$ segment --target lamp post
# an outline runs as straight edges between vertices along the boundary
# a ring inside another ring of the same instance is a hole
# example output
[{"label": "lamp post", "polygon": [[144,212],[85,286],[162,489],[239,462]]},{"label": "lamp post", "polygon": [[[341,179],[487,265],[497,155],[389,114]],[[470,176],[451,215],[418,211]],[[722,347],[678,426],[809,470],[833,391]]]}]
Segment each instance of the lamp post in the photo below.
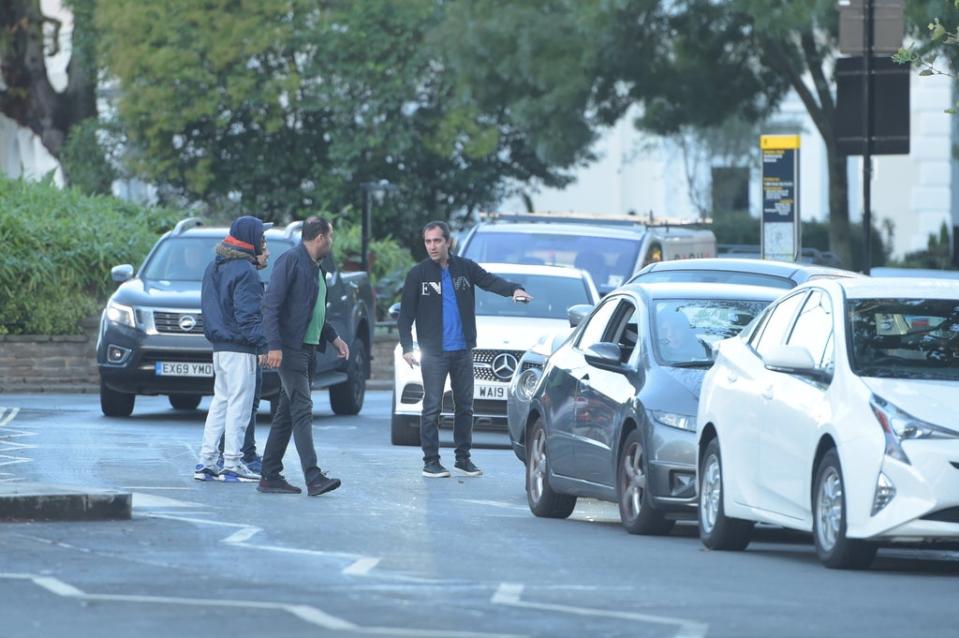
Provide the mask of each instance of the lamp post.
[{"label": "lamp post", "polygon": [[378,204],[382,203],[385,193],[397,192],[398,188],[383,178],[383,180],[360,183],[363,200],[362,204],[361,239],[361,257],[363,270],[369,272],[370,268],[369,253],[369,245],[371,233],[371,198],[376,197]]}]

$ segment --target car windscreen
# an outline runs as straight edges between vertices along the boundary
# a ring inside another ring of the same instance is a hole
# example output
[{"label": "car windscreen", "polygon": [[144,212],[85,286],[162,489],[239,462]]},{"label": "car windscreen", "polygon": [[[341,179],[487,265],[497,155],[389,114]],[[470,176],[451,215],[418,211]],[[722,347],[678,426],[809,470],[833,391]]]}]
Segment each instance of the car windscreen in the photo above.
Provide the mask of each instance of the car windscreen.
[{"label": "car windscreen", "polygon": [[641,242],[639,238],[628,239],[560,234],[508,232],[475,232],[465,248],[464,256],[478,262],[574,266],[589,272],[598,290],[604,294],[621,285],[633,272]]},{"label": "car windscreen", "polygon": [[[157,248],[149,260],[144,266],[140,276],[144,279],[171,281],[202,281],[206,267],[215,256],[215,251],[222,238],[216,237],[167,237]],[[283,240],[268,240],[267,244],[270,254],[268,265],[265,269],[259,271],[261,281],[268,282],[274,261],[292,246],[290,242]]]},{"label": "car windscreen", "polygon": [[715,342],[735,336],[757,316],[771,302],[751,300],[672,299],[655,302],[652,322],[655,356],[663,365],[694,367],[709,367],[712,362],[711,346]]},{"label": "car windscreen", "polygon": [[959,300],[915,299],[850,299],[848,318],[851,337],[849,355],[853,371],[860,376],[913,379],[959,380]]},{"label": "car windscreen", "polygon": [[771,275],[736,271],[681,269],[673,270],[667,269],[655,270],[634,276],[629,282],[634,283],[691,282],[740,284],[787,289],[795,287],[796,283],[787,278]]},{"label": "car windscreen", "polygon": [[534,298],[528,303],[513,302],[511,297],[504,297],[477,287],[476,292],[476,315],[566,319],[568,308],[575,304],[593,304],[585,283],[581,277],[566,277],[513,273],[495,273],[505,280],[519,284]]}]

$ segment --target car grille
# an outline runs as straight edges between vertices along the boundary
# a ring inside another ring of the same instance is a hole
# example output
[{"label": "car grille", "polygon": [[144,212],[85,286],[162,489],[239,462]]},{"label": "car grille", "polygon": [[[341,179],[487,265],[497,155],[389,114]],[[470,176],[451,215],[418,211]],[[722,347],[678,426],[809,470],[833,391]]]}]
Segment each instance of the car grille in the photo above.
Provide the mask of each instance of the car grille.
[{"label": "car grille", "polygon": [[208,363],[212,363],[212,352],[194,351],[174,351],[144,351],[141,360],[141,365],[152,367],[157,361],[176,362],[187,362]]},{"label": "car grille", "polygon": [[415,384],[405,386],[401,395],[400,402],[404,404],[414,404],[419,402],[423,398],[424,394],[423,386]]},{"label": "car grille", "polygon": [[[198,312],[175,312],[153,311],[154,322],[157,332],[162,333],[189,334],[203,334],[203,316]],[[180,322],[183,317],[191,317],[196,322],[189,330],[185,330],[181,327]]]},{"label": "car grille", "polygon": [[[505,376],[497,376],[497,369],[501,373],[509,368],[503,368],[503,364],[512,365],[513,371],[525,351],[513,350],[474,350],[473,354],[474,366],[474,379],[482,381],[507,382],[512,378],[512,374]],[[500,355],[507,355],[513,359],[499,359]]]},{"label": "car grille", "polygon": [[941,510],[928,514],[922,517],[922,520],[956,523],[959,523],[959,506]]}]

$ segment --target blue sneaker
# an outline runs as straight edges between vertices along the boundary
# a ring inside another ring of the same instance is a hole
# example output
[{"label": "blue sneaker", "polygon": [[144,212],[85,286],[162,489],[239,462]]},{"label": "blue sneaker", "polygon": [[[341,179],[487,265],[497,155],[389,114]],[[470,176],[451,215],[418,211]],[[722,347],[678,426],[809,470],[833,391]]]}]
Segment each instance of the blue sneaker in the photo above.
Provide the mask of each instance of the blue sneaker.
[{"label": "blue sneaker", "polygon": [[262,456],[257,455],[251,460],[245,462],[246,467],[252,472],[256,474],[262,474]]},{"label": "blue sneaker", "polygon": [[234,467],[224,469],[218,476],[218,480],[225,482],[258,482],[260,479],[260,475],[251,471],[246,465],[241,462]]},{"label": "blue sneaker", "polygon": [[205,481],[218,480],[219,476],[219,472],[217,468],[213,466],[207,466],[203,464],[196,464],[194,471],[194,480]]}]

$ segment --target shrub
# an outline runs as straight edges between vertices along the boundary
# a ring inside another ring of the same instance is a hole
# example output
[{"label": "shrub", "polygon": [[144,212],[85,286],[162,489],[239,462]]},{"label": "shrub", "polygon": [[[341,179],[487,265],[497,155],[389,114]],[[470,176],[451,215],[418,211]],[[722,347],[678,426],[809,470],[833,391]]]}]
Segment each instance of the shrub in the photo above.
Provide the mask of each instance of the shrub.
[{"label": "shrub", "polygon": [[179,216],[174,211],[142,207],[110,197],[85,195],[73,188],[59,190],[48,180],[37,183],[0,178],[0,295],[0,333],[25,334],[75,334],[83,331],[81,322],[100,308],[114,287],[110,277],[110,267],[122,263],[136,263],[143,259],[161,232],[171,226]]}]

